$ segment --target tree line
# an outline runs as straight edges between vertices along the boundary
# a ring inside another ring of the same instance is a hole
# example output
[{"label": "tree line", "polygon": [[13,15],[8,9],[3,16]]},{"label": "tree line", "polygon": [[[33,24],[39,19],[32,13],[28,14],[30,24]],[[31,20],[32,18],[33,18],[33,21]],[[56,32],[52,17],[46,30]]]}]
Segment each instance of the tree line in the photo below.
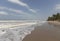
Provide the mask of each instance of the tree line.
[{"label": "tree line", "polygon": [[56,13],[58,14],[53,14],[52,16],[48,17],[47,21],[60,21],[60,13]]}]

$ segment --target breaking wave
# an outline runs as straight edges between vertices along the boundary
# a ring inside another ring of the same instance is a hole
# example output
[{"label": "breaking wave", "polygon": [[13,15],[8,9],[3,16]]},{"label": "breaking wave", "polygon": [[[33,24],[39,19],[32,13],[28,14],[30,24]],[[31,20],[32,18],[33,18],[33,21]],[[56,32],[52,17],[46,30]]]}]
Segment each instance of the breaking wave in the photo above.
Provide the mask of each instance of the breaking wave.
[{"label": "breaking wave", "polygon": [[[37,25],[37,22],[33,23],[19,23],[21,24],[17,23],[1,23],[0,26],[0,41],[22,41],[23,39],[26,35],[30,34],[32,33],[30,32],[34,30],[36,25]],[[42,21],[42,23],[43,23],[43,22]]]}]

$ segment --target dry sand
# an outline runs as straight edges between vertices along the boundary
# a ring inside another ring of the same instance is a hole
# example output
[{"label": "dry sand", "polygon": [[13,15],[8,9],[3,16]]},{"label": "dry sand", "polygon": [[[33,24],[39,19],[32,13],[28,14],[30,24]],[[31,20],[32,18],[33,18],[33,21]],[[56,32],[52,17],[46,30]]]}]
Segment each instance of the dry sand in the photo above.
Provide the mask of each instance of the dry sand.
[{"label": "dry sand", "polygon": [[35,30],[34,31],[33,30],[31,34],[26,36],[23,40],[24,41],[60,41],[60,26],[55,25],[47,23],[46,23],[41,26],[37,26]]}]

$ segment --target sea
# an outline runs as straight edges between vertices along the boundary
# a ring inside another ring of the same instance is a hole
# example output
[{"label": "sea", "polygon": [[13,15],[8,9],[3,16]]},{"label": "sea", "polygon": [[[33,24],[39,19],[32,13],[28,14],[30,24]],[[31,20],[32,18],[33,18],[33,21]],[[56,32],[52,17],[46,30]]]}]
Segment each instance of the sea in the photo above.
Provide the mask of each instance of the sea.
[{"label": "sea", "polygon": [[26,35],[31,34],[31,32],[36,28],[34,27],[39,26],[45,23],[47,21],[42,21],[38,20],[37,22],[37,20],[31,21],[32,20],[27,21],[26,19],[25,21],[19,20],[14,21],[16,20],[8,20],[10,21],[7,20],[3,21],[5,20],[1,20],[0,23],[0,41],[22,41]]}]

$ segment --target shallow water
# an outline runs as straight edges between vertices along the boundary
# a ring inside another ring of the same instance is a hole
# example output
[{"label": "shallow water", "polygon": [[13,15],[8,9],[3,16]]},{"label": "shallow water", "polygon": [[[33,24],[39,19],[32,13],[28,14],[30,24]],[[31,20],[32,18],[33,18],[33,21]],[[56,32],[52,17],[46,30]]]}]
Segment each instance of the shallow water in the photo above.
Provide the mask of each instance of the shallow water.
[{"label": "shallow water", "polygon": [[[0,41],[22,41],[25,36],[29,34],[31,34],[31,31],[33,31],[35,27],[37,24],[36,22],[24,23],[22,24],[21,23],[19,24],[19,23],[9,23],[9,22],[6,23],[6,22],[4,23],[4,22],[2,22],[0,23]],[[39,23],[41,25],[43,22],[42,23],[41,22]],[[40,23],[41,23],[41,24]]]}]

